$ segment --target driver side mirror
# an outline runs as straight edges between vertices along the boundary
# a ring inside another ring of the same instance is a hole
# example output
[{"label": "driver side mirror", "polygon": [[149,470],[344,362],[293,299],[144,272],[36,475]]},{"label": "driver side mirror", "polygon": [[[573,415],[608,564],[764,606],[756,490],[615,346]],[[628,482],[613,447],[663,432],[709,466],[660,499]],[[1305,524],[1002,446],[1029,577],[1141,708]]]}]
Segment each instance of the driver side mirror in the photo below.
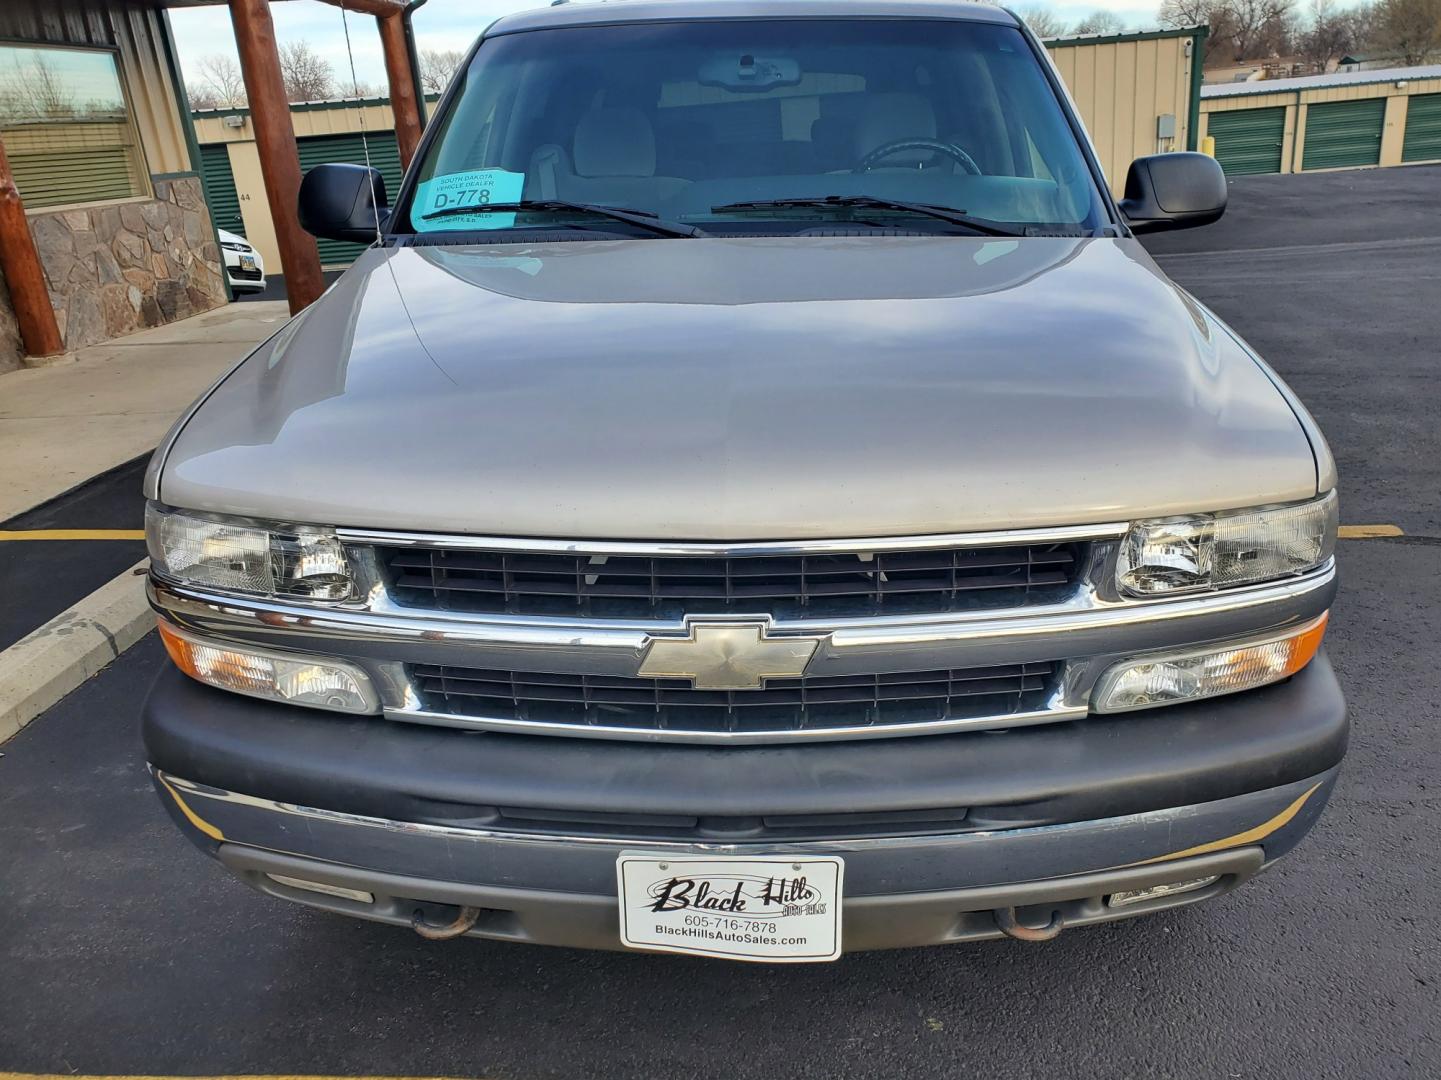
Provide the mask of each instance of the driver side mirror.
[{"label": "driver side mirror", "polygon": [[1135,233],[1181,229],[1209,224],[1221,218],[1226,206],[1228,193],[1224,172],[1215,159],[1197,152],[1173,152],[1139,158],[1130,165],[1120,209]]},{"label": "driver side mirror", "polygon": [[389,216],[384,178],[378,170],[348,163],[328,163],[314,166],[303,178],[298,197],[298,221],[306,231],[319,238],[368,244],[374,242],[378,230]]}]

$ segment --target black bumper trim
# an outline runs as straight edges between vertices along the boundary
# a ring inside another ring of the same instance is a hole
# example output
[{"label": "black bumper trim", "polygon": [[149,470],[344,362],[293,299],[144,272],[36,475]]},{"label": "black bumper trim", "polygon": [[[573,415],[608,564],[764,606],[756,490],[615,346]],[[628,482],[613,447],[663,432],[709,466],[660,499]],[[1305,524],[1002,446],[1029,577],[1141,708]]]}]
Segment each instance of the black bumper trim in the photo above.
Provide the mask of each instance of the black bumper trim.
[{"label": "black bumper trim", "polygon": [[1275,687],[1190,705],[1006,731],[843,743],[716,748],[468,732],[275,705],[207,688],[168,667],[159,677],[143,708],[144,738],[150,762],[164,771],[212,786],[278,801],[403,821],[465,826],[496,807],[537,807],[594,814],[731,816],[857,814],[965,806],[971,827],[1000,828],[1091,820],[1205,802],[1271,788],[1325,772],[1342,760],[1349,734],[1345,703],[1329,663],[1322,654],[1301,674]]}]

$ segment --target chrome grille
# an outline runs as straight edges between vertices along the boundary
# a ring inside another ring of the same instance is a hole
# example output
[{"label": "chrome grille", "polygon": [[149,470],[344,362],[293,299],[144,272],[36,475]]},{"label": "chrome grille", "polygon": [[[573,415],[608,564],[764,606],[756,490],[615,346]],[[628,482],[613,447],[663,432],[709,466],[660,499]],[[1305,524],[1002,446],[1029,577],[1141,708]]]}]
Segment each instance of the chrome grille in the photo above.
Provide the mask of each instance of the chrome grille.
[{"label": "chrome grille", "polygon": [[989,667],[880,674],[770,679],[761,690],[696,690],[688,680],[522,672],[433,665],[413,665],[409,671],[424,710],[437,713],[568,726],[638,729],[662,732],[820,732],[829,728],[888,727],[976,717],[998,717],[1042,709],[1053,688],[1058,664],[1043,662]]},{"label": "chrome grille", "polygon": [[478,613],[609,618],[672,619],[688,614],[765,614],[784,619],[940,613],[1028,606],[1060,600],[1072,587],[1085,563],[1085,543],[1045,543],[999,547],[941,548],[846,553],[673,557],[500,551],[381,546],[376,549],[396,603],[404,606]]}]

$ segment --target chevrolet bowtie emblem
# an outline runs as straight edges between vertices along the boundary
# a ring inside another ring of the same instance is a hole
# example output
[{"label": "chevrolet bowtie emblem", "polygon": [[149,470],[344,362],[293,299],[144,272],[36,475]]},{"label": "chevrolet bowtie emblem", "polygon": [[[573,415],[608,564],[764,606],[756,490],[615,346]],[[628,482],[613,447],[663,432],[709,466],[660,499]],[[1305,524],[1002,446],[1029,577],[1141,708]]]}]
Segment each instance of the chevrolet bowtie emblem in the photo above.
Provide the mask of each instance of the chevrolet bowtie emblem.
[{"label": "chevrolet bowtie emblem", "polygon": [[683,638],[651,637],[645,647],[638,673],[647,678],[689,678],[697,690],[759,690],[766,678],[796,678],[802,675],[821,641],[821,636],[768,636],[770,621],[762,618],[747,620],[708,620],[687,618],[688,636]]}]

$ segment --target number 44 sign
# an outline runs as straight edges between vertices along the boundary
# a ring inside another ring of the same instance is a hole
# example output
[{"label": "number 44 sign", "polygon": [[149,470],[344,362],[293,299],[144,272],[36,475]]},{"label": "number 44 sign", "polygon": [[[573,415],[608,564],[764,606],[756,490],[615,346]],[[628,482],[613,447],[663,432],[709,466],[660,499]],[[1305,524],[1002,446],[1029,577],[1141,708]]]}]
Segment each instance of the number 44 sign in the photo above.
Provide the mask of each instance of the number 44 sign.
[{"label": "number 44 sign", "polygon": [[521,199],[525,174],[498,169],[485,169],[448,174],[418,183],[411,216],[414,227],[421,232],[443,230],[508,228],[514,224],[515,213],[491,212],[464,213],[464,208],[517,202]]}]

